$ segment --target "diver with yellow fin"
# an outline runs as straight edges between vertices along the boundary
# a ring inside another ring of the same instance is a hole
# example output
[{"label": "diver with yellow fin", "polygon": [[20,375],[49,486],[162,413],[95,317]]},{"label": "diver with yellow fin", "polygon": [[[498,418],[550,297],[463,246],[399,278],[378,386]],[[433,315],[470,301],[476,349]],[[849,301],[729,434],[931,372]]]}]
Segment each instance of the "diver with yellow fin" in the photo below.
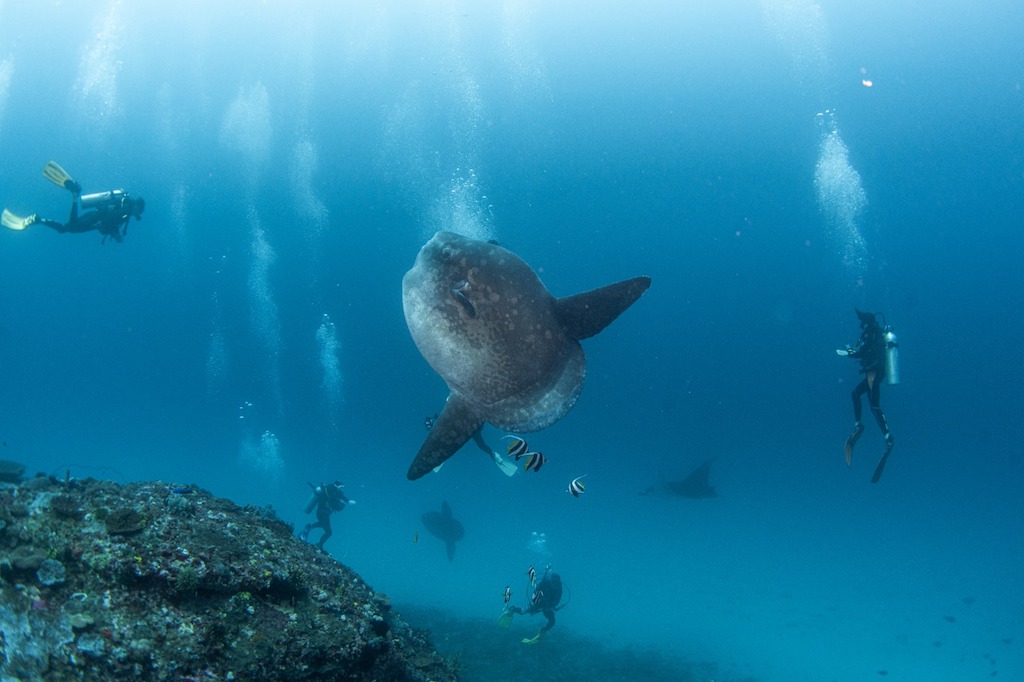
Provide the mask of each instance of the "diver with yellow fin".
[{"label": "diver with yellow fin", "polygon": [[881,477],[888,457],[894,445],[894,438],[888,427],[885,416],[880,406],[880,389],[882,383],[899,384],[898,359],[898,346],[896,336],[889,326],[882,327],[878,323],[876,313],[864,312],[854,309],[860,321],[862,333],[856,346],[836,350],[837,355],[859,359],[864,378],[851,392],[855,419],[854,429],[845,444],[844,453],[847,466],[852,464],[853,449],[863,432],[861,396],[867,394],[870,408],[882,432],[886,447],[870,481],[875,484]]},{"label": "diver with yellow fin", "polygon": [[81,233],[95,230],[102,234],[104,242],[108,236],[118,242],[123,241],[129,221],[133,217],[140,221],[146,202],[140,197],[133,197],[121,189],[83,195],[81,186],[57,162],[51,161],[43,168],[43,177],[72,193],[72,204],[69,218],[66,223],[39,217],[35,214],[21,217],[5,209],[0,217],[0,224],[11,230],[20,231],[31,225],[41,224],[63,233]]},{"label": "diver with yellow fin", "polygon": [[511,625],[514,614],[525,614],[532,615],[542,612],[548,621],[533,638],[522,638],[522,644],[534,644],[540,641],[543,637],[555,624],[555,613],[565,607],[569,602],[561,603],[563,588],[560,576],[552,571],[549,565],[540,581],[533,588],[529,601],[529,606],[525,610],[509,604],[511,593],[508,587],[505,592],[505,609],[498,619],[498,624],[502,627],[507,628]]}]

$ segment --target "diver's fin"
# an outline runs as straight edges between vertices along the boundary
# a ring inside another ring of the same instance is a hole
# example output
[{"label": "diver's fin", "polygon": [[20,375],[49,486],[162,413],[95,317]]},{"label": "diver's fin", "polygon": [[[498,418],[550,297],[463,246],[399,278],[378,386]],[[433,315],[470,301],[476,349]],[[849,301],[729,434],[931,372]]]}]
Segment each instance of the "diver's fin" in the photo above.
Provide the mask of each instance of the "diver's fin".
[{"label": "diver's fin", "polygon": [[60,165],[53,161],[49,161],[45,166],[42,173],[44,177],[60,187],[69,190],[73,195],[81,195],[81,185],[70,176]]},{"label": "diver's fin", "polygon": [[846,465],[851,467],[853,450],[859,438],[862,434],[864,430],[864,426],[861,422],[857,422],[853,431],[846,441],[844,450]]},{"label": "diver's fin", "polygon": [[535,644],[539,642],[542,638],[544,634],[544,630],[540,630],[534,637],[530,638],[524,638],[520,641],[524,644]]},{"label": "diver's fin", "polygon": [[35,222],[37,218],[35,214],[25,217],[20,217],[4,208],[0,221],[3,227],[13,230],[20,231],[24,229]]},{"label": "diver's fin", "polygon": [[42,172],[43,176],[61,188],[70,189],[79,185],[73,179],[60,165],[53,161],[49,161],[45,166]]},{"label": "diver's fin", "polygon": [[877,483],[880,479],[883,473],[885,465],[894,445],[894,439],[890,436],[885,443],[887,443],[886,448],[875,469],[870,483]]},{"label": "diver's fin", "polygon": [[500,627],[505,628],[509,628],[513,620],[514,613],[511,609],[507,609],[497,618],[497,623]]},{"label": "diver's fin", "polygon": [[498,453],[491,451],[491,458],[498,467],[505,475],[510,477],[515,475],[517,473],[518,469],[514,461],[504,457]]}]

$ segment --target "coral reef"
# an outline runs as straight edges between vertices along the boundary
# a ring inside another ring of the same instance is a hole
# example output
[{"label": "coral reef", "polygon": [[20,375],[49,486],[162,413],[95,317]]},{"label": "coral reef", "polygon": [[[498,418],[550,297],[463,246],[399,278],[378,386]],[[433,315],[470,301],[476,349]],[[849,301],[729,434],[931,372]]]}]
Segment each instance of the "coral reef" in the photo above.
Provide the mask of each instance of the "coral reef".
[{"label": "coral reef", "polygon": [[19,483],[22,479],[25,468],[23,464],[9,460],[4,460],[0,459],[0,482]]},{"label": "coral reef", "polygon": [[17,484],[0,484],[0,679],[116,680],[425,680],[456,680],[454,663],[438,655],[424,633],[411,628],[392,608],[388,597],[375,592],[353,572],[319,550],[292,537],[292,529],[265,509],[242,507],[196,488],[159,482],[122,484],[92,480],[57,480],[39,477]]}]

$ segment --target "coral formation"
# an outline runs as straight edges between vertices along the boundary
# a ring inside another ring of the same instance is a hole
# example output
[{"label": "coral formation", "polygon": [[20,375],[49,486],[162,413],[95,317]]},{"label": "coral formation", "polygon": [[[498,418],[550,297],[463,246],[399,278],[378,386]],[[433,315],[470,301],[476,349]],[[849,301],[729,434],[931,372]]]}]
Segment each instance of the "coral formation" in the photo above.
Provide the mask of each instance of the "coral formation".
[{"label": "coral formation", "polygon": [[15,483],[21,482],[25,469],[24,465],[13,461],[0,459],[0,482]]},{"label": "coral formation", "polygon": [[291,527],[263,508],[243,507],[195,488],[153,481],[123,485],[105,481],[56,480],[39,477],[20,484],[0,484],[0,679],[135,680],[455,680],[455,664],[437,654],[425,634],[410,627],[391,607],[390,601],[328,555],[294,538]]}]

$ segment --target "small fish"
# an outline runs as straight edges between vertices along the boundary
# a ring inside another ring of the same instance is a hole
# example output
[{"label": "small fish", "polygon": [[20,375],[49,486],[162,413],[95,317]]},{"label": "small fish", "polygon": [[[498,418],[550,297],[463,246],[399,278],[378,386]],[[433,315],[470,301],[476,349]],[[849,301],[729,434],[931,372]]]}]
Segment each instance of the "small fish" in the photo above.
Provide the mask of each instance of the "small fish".
[{"label": "small fish", "polygon": [[538,471],[546,461],[546,457],[540,452],[527,453],[527,460],[524,466],[524,471]]},{"label": "small fish", "polygon": [[186,486],[179,487],[175,487],[170,491],[174,494],[181,495],[186,495],[193,494],[194,490],[190,487]]},{"label": "small fish", "polygon": [[426,430],[432,430],[438,418],[437,413],[432,416],[427,416],[424,421],[424,425]]},{"label": "small fish", "polygon": [[418,532],[415,532],[413,536],[413,541],[414,543],[418,543]]},{"label": "small fish", "polygon": [[585,484],[581,481],[586,475],[573,479],[566,489],[567,492],[578,498],[582,494],[585,492]]},{"label": "small fish", "polygon": [[525,440],[512,434],[503,436],[503,439],[511,439],[511,441],[507,447],[507,454],[514,457],[518,462],[518,458],[528,452],[528,445]]},{"label": "small fish", "polygon": [[543,598],[543,593],[540,589],[536,589],[531,598],[531,604],[535,605],[539,603]]},{"label": "small fish", "polygon": [[530,581],[531,587],[535,586],[536,572],[535,568],[531,565],[527,573]]},{"label": "small fish", "polygon": [[506,586],[504,593],[504,603],[506,606],[509,604],[511,597],[511,590],[510,586]]}]

